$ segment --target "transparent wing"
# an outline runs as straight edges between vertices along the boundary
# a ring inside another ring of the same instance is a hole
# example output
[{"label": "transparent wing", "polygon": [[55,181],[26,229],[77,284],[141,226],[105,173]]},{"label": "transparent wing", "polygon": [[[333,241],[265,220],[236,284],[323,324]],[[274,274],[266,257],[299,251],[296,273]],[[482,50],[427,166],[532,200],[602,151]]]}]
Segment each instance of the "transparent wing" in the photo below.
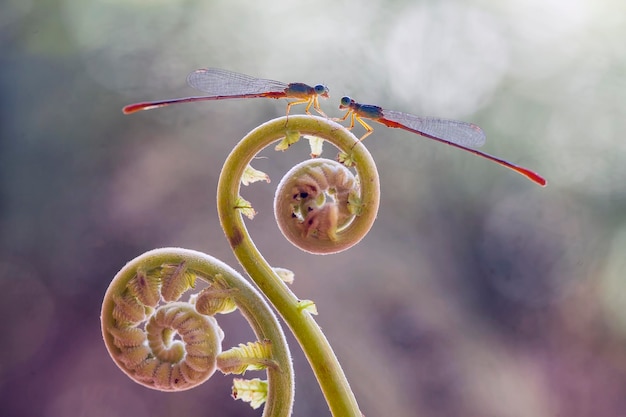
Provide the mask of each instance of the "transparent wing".
[{"label": "transparent wing", "polygon": [[383,111],[384,118],[391,121],[402,125],[410,129],[422,134],[460,145],[473,148],[482,146],[486,140],[485,132],[478,126],[474,124],[465,122],[437,118],[425,117],[421,117],[401,112],[388,110]]},{"label": "transparent wing", "polygon": [[271,92],[283,92],[288,86],[287,84],[277,81],[258,78],[226,70],[214,68],[208,68],[206,69],[199,69],[194,71],[188,75],[187,81],[190,86],[211,96],[236,96],[261,94]]}]

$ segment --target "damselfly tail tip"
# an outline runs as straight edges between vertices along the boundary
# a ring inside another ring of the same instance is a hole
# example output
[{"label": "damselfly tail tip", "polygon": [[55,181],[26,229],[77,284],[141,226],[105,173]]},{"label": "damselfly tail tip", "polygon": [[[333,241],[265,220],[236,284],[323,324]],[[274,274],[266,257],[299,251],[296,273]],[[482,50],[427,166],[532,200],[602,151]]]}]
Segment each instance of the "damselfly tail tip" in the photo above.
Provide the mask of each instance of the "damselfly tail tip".
[{"label": "damselfly tail tip", "polygon": [[143,109],[143,108],[140,104],[142,103],[136,103],[138,104],[134,104],[128,105],[123,107],[122,112],[125,114],[131,114],[139,111]]},{"label": "damselfly tail tip", "polygon": [[122,110],[124,114],[130,114],[145,110],[148,110],[165,106],[165,104],[161,103],[140,102],[142,103],[137,103],[128,105],[123,108]]},{"label": "damselfly tail tip", "polygon": [[530,179],[532,181],[543,187],[547,186],[547,180],[538,174],[534,172],[527,169],[520,169],[519,172],[523,175]]}]

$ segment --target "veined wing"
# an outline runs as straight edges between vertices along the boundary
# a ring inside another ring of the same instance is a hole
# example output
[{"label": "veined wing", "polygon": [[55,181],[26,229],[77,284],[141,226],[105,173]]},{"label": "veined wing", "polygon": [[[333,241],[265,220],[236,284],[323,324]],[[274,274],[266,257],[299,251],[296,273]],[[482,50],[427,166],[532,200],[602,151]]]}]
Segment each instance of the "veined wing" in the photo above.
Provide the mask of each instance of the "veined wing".
[{"label": "veined wing", "polygon": [[261,95],[265,93],[279,93],[284,91],[288,86],[288,84],[272,80],[258,78],[222,69],[211,68],[199,69],[194,71],[188,75],[187,81],[190,86],[211,96],[230,96],[253,95]]},{"label": "veined wing", "polygon": [[462,146],[475,148],[481,146],[485,143],[486,137],[484,131],[477,125],[470,123],[459,121],[428,117],[421,117],[397,111],[387,110],[383,110],[383,117],[388,120],[399,124],[426,136],[457,144]]}]

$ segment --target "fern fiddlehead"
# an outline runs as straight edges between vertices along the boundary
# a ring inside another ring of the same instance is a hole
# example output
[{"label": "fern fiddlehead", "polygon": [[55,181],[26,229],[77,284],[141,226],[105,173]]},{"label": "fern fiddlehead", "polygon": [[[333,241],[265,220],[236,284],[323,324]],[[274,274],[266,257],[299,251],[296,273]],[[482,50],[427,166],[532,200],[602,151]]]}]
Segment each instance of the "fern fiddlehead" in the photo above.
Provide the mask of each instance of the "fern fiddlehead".
[{"label": "fern fiddlehead", "polygon": [[[284,335],[275,317],[262,297],[241,275],[224,263],[204,253],[180,248],[163,248],[147,252],[131,261],[120,270],[111,283],[105,295],[101,316],[102,331],[105,344],[112,358],[121,370],[138,383],[153,389],[165,391],[178,391],[192,388],[204,382],[218,369],[225,373],[242,372],[249,369],[267,369],[267,401],[264,411],[264,416],[290,416],[293,399],[293,373],[290,356]],[[213,314],[232,312],[236,307],[248,321],[258,340],[251,343],[252,351],[238,348],[222,352],[223,334]],[[181,301],[181,296],[202,283],[206,288],[196,295],[191,295],[187,301]],[[254,346],[265,346],[266,350],[254,351]]]},{"label": "fern fiddlehead", "polygon": [[[131,261],[116,275],[106,293],[102,309],[102,331],[106,346],[115,363],[130,377],[144,386],[165,391],[189,389],[205,381],[218,369],[224,373],[241,373],[251,369],[266,369],[268,381],[235,379],[232,396],[246,399],[255,407],[266,401],[263,416],[287,416],[291,414],[294,392],[291,360],[284,335],[275,317],[261,296],[234,270],[220,261],[200,252],[177,248],[164,248],[148,252]],[[281,181],[275,196],[275,213],[279,227],[288,240],[305,251],[321,254],[340,252],[359,242],[372,226],[379,205],[379,179],[373,160],[363,145],[345,128],[328,119],[309,115],[284,117],[270,121],[253,130],[237,144],[225,162],[218,185],[217,204],[223,230],[237,258],[248,274],[289,326],[310,362],[333,415],[360,417],[361,413],[345,376],[326,338],[311,315],[315,310],[314,302],[298,299],[285,284],[294,277],[290,271],[271,267],[261,255],[249,236],[242,217],[253,213],[253,209],[240,195],[240,185],[264,178],[264,174],[250,168],[249,164],[259,151],[278,140],[277,149],[284,149],[302,136],[311,138],[313,153],[320,153],[322,140],[331,143],[341,150],[340,159],[344,164],[325,159],[313,159],[297,165]],[[257,340],[222,352],[223,334],[214,315],[240,310],[254,330]],[[199,293],[187,296],[190,289],[205,286]],[[355,166],[355,174],[345,166]]]}]

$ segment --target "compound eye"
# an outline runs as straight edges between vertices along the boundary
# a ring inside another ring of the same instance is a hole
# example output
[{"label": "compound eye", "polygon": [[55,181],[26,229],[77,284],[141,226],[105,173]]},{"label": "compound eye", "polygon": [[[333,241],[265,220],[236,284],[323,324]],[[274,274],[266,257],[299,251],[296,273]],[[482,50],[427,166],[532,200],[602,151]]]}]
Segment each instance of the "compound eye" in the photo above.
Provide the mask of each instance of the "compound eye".
[{"label": "compound eye", "polygon": [[328,89],[326,86],[319,84],[320,85],[316,85],[314,88],[315,93],[319,95],[326,94],[327,94],[329,90]]},{"label": "compound eye", "polygon": [[346,96],[343,96],[340,101],[340,105],[343,107],[347,107],[351,104],[352,100],[350,97]]}]

